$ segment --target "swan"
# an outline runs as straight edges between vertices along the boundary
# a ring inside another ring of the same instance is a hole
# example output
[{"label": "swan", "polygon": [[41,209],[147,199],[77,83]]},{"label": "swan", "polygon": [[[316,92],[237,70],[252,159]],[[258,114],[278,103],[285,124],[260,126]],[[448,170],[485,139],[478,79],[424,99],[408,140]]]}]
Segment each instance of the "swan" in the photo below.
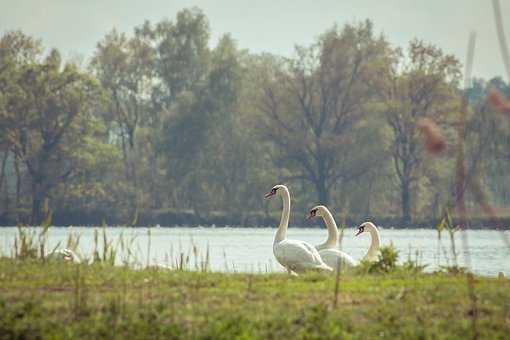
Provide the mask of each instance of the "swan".
[{"label": "swan", "polygon": [[309,213],[308,219],[310,219],[318,216],[322,217],[328,230],[328,237],[326,241],[319,245],[315,246],[324,262],[329,266],[333,268],[337,268],[339,259],[341,261],[341,265],[347,267],[352,267],[356,265],[355,261],[351,256],[337,248],[339,233],[336,223],[331,213],[327,207],[322,205],[320,205],[311,209]]},{"label": "swan", "polygon": [[368,251],[362,260],[372,262],[379,260],[378,259],[380,244],[380,236],[378,228],[371,222],[364,222],[358,227],[358,231],[355,236],[357,236],[364,232],[368,231],[371,236],[371,244]]},{"label": "swan", "polygon": [[48,256],[48,259],[53,260],[62,260],[68,262],[80,263],[81,262],[80,258],[75,252],[68,248],[62,248],[64,249],[59,249],[55,251]]},{"label": "swan", "polygon": [[290,196],[288,188],[283,185],[275,185],[265,196],[266,199],[279,196],[283,199],[283,208],[280,223],[275,235],[273,245],[273,252],[275,257],[280,264],[287,269],[288,273],[292,275],[297,275],[296,272],[301,272],[312,269],[317,270],[323,270],[332,271],[332,268],[325,264],[321,258],[317,249],[307,242],[296,240],[290,240],[286,238],[286,233],[288,228],[290,209]]}]

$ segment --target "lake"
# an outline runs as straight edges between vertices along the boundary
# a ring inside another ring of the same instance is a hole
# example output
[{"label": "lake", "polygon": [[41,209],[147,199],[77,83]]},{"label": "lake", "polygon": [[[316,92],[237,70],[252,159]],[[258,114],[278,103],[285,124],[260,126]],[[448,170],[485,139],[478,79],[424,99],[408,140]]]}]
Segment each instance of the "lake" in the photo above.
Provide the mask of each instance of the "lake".
[{"label": "lake", "polygon": [[[183,258],[189,257],[189,267],[200,266],[200,261],[204,260],[208,248],[210,268],[214,271],[272,272],[283,270],[273,257],[272,248],[273,237],[276,229],[270,228],[223,228],[201,227],[143,228],[107,227],[105,230],[107,237],[118,250],[118,262],[125,260],[140,266],[147,264],[173,266],[183,253]],[[440,265],[453,264],[453,259],[448,232],[443,232],[440,244],[436,231],[432,229],[380,229],[382,245],[393,244],[400,253],[400,262],[407,260],[409,256],[420,263],[427,265],[427,270],[434,270]],[[501,232],[494,230],[472,230],[467,232],[469,248],[463,250],[461,232],[456,233],[456,246],[460,265],[465,265],[465,254],[469,251],[472,270],[476,273],[484,275],[495,276],[501,271],[510,277],[510,249],[503,243]],[[103,228],[79,227],[52,227],[49,232],[48,241],[50,250],[58,244],[64,245],[69,234],[80,235],[79,252],[83,255],[90,257],[94,249],[94,234],[97,229],[99,237],[98,248],[102,250],[103,236]],[[365,234],[355,237],[355,229],[346,229],[341,248],[357,260],[361,259],[370,245],[370,236]],[[289,228],[288,238],[303,240],[315,245],[325,241],[328,231],[318,228]],[[0,231],[0,254],[11,255],[15,237],[18,232],[16,227],[2,227]],[[124,252],[120,245],[121,237],[124,244]],[[510,231],[504,232],[510,236]]]}]

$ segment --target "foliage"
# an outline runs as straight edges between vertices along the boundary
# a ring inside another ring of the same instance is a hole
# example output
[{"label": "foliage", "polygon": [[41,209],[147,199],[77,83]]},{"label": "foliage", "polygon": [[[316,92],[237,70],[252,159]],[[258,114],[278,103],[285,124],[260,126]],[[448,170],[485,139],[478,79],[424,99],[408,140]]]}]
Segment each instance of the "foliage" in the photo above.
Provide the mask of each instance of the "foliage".
[{"label": "foliage", "polygon": [[[284,274],[268,274],[264,275],[208,273],[175,271],[152,267],[141,270],[103,265],[78,265],[61,262],[36,263],[28,261],[17,263],[9,259],[0,259],[0,334],[6,338],[114,338],[120,336],[127,338],[168,338],[172,339],[205,338],[293,338],[304,339],[375,338],[383,335],[395,339],[424,338],[470,338],[472,334],[469,325],[471,305],[467,295],[464,277],[439,273],[435,274],[402,275],[398,273],[383,275],[342,275],[337,309],[332,308],[331,295],[335,282],[334,276],[314,274],[291,278]],[[476,277],[476,293],[483,303],[478,314],[478,325],[481,338],[505,338],[510,330],[506,321],[510,288],[509,281]]]},{"label": "foliage", "polygon": [[[99,41],[90,63],[84,68],[63,62],[59,50],[45,50],[42,42],[19,31],[5,32],[0,38],[0,223],[13,224],[20,222],[40,224],[44,218],[42,205],[47,199],[57,222],[65,224],[106,220],[124,224],[143,221],[142,216],[158,216],[159,210],[176,212],[202,224],[213,223],[219,215],[242,224],[270,223],[272,214],[260,195],[277,182],[291,186],[294,212],[304,211],[314,202],[336,206],[348,220],[369,216],[398,217],[407,223],[415,219],[440,219],[440,207],[451,200],[453,170],[449,157],[426,159],[415,122],[424,117],[439,123],[449,145],[459,104],[459,62],[436,46],[414,39],[404,52],[394,46],[368,20],[330,27],[308,46],[297,46],[293,56],[285,57],[242,50],[232,34],[225,34],[213,41],[207,17],[198,7],[179,11],[174,18],[141,23],[130,32],[110,31]],[[489,80],[477,79],[466,93],[469,98],[466,144],[468,176],[477,176],[494,201],[503,205],[510,203],[510,185],[505,171],[509,156],[509,124],[484,100],[489,87],[493,86],[509,96],[509,87],[500,77]]]},{"label": "foliage", "polygon": [[[6,139],[11,153],[25,165],[30,180],[32,212],[31,223],[38,224],[42,219],[42,203],[49,193],[57,184],[67,181],[77,170],[75,162],[77,156],[86,152],[86,146],[96,132],[94,123],[95,119],[94,114],[102,95],[101,89],[94,78],[78,70],[76,66],[70,64],[62,65],[60,54],[54,49],[42,60],[20,60],[14,56],[19,52],[17,44],[5,47],[13,49],[12,54],[4,56],[8,77],[5,83],[12,92],[8,93],[8,104],[1,118],[0,132]],[[9,33],[2,38],[2,44],[9,40]],[[36,58],[43,57],[35,52]]]},{"label": "foliage", "polygon": [[404,221],[411,222],[411,211],[412,205],[411,188],[420,177],[420,170],[423,171],[424,154],[416,124],[418,120],[427,117],[443,122],[449,120],[448,116],[460,102],[456,93],[460,77],[460,64],[452,55],[446,55],[439,49],[432,45],[428,45],[421,41],[415,40],[410,42],[407,55],[405,57],[397,49],[394,63],[389,70],[387,78],[388,83],[383,89],[382,110],[393,134],[392,141],[392,156],[396,175],[400,185],[402,213]]},{"label": "foliage", "polygon": [[441,234],[443,230],[447,230],[450,241],[450,249],[453,261],[453,267],[458,268],[458,263],[457,258],[458,256],[456,248],[455,237],[455,233],[460,230],[459,226],[454,224],[451,208],[446,208],[443,217],[436,227],[438,234],[438,242],[442,241],[441,240]]},{"label": "foliage", "polygon": [[[375,76],[379,71],[388,49],[388,43],[382,38],[376,38],[370,21],[354,25],[347,25],[340,29],[335,27],[324,34],[311,47],[297,47],[295,58],[276,63],[268,64],[260,75],[260,106],[264,115],[259,127],[262,136],[272,142],[275,148],[275,166],[288,169],[290,179],[305,181],[311,184],[316,192],[316,199],[323,204],[330,204],[331,189],[337,182],[350,181],[366,173],[367,169],[378,163],[379,157],[356,152],[353,147],[359,141],[356,137],[364,134],[367,124],[358,124],[364,117],[368,107],[365,103],[374,99],[374,93],[371,89]],[[366,145],[370,138],[359,138],[368,149],[373,145]]]},{"label": "foliage", "polygon": [[[45,219],[42,223],[40,230],[25,228],[24,226],[18,225],[18,233],[14,239],[13,258],[21,260],[35,260],[37,259],[44,260],[50,257],[58,247],[59,243],[51,252],[47,253],[47,234],[52,222],[52,212],[48,210],[46,203],[45,206]],[[70,236],[69,240],[71,241],[72,237]]]},{"label": "foliage", "polygon": [[[398,252],[392,244],[388,246],[381,246],[379,255],[377,260],[372,262],[364,261],[360,264],[358,271],[362,272],[373,273],[388,273],[393,271],[397,268]],[[403,267],[407,268],[409,265],[407,264]]]}]

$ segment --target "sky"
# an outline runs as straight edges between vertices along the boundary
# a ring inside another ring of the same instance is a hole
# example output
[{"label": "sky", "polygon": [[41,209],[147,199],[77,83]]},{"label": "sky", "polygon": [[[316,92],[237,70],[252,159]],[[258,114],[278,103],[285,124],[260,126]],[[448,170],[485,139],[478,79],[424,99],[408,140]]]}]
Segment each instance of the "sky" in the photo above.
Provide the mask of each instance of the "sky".
[{"label": "sky", "polygon": [[[437,45],[446,52],[453,54],[463,63],[466,57],[469,33],[475,31],[477,35],[473,75],[488,78],[499,75],[507,79],[499,49],[493,17],[492,2],[487,0],[0,0],[0,32],[19,29],[42,40],[46,47],[57,47],[66,57],[84,56],[85,60],[91,56],[98,41],[112,28],[131,33],[134,27],[146,21],[156,22],[164,18],[173,19],[180,9],[194,6],[201,8],[210,20],[211,40],[214,45],[222,34],[231,33],[239,46],[254,52],[268,52],[291,57],[295,45],[309,45],[322,33],[334,24],[351,23],[369,18],[373,21],[376,31],[384,33],[388,40],[397,46],[405,47],[411,39],[418,38]],[[510,14],[510,1],[501,1],[503,18],[505,14]],[[506,15],[505,30],[510,38],[510,16]]]}]

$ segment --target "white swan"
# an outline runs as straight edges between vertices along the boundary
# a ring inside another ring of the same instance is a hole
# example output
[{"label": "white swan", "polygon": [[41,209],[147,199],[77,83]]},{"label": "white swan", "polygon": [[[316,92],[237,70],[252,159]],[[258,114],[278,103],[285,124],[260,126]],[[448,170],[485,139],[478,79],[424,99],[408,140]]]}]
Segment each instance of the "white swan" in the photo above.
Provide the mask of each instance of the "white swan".
[{"label": "white swan", "polygon": [[338,242],[339,232],[335,221],[331,213],[327,207],[322,205],[320,205],[311,209],[309,213],[309,219],[318,216],[322,217],[328,230],[328,237],[326,241],[319,245],[315,246],[324,262],[329,266],[336,269],[339,261],[342,268],[355,266],[356,264],[355,260],[348,254],[338,249]]},{"label": "white swan", "polygon": [[80,263],[81,262],[80,258],[75,252],[68,248],[62,248],[64,249],[59,249],[48,255],[48,259],[53,260],[62,260],[68,262]]},{"label": "white swan", "polygon": [[312,269],[332,271],[330,267],[324,263],[316,249],[308,243],[303,241],[286,239],[286,233],[288,228],[290,209],[290,195],[286,186],[282,185],[277,185],[272,188],[270,192],[265,195],[265,198],[270,198],[276,196],[282,197],[283,203],[283,209],[279,226],[275,234],[273,245],[273,252],[275,257],[280,264],[288,270],[289,274],[297,275],[296,272],[300,272]]},{"label": "white swan", "polygon": [[358,231],[355,236],[357,236],[364,232],[368,231],[371,236],[371,244],[368,251],[362,260],[373,262],[378,260],[379,250],[381,241],[380,240],[380,235],[377,227],[371,222],[365,222],[358,227]]}]

